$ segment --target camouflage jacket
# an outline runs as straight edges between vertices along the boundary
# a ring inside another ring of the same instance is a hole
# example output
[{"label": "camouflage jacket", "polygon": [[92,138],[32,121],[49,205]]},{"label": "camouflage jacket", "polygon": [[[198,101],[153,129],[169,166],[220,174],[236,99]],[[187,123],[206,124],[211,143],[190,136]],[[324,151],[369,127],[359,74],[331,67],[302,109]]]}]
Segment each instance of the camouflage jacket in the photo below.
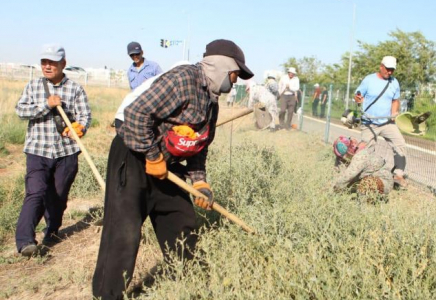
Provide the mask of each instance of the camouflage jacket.
[{"label": "camouflage jacket", "polygon": [[351,187],[352,185],[365,177],[370,176],[379,177],[383,181],[384,189],[384,194],[388,194],[393,188],[393,176],[386,164],[384,159],[372,151],[365,148],[354,155],[348,167],[344,169],[341,169],[339,176],[334,184],[334,188],[341,190]]}]

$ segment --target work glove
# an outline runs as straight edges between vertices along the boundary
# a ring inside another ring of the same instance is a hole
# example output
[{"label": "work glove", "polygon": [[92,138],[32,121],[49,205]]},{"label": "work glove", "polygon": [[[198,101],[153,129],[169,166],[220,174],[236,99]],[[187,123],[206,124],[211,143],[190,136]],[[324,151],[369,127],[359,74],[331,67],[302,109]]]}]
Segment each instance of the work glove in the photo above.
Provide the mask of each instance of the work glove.
[{"label": "work glove", "polygon": [[199,207],[207,210],[211,210],[214,201],[213,197],[213,193],[211,189],[209,184],[203,181],[198,181],[193,184],[193,187],[196,189],[208,198],[209,199],[205,199],[200,197],[195,197],[194,201],[195,205],[199,206]]},{"label": "work glove", "polygon": [[[72,126],[74,130],[80,139],[84,134],[85,128],[83,125],[82,125],[76,122],[74,122],[73,121]],[[63,132],[62,135],[62,136],[67,137],[72,137],[72,135],[70,131],[69,127],[66,127]]]},{"label": "work glove", "polygon": [[162,153],[160,153],[158,158],[155,160],[150,160],[146,159],[145,170],[146,173],[157,178],[162,180],[166,178],[168,173],[167,168],[166,161],[165,161]]}]

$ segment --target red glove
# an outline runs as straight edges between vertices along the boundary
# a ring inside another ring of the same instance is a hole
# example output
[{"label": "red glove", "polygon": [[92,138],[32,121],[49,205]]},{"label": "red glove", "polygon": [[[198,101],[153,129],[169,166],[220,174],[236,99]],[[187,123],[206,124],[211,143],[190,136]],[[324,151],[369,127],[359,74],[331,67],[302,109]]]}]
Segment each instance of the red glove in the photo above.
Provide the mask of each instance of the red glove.
[{"label": "red glove", "polygon": [[[82,125],[76,122],[74,122],[73,121],[72,126],[74,130],[80,139],[84,134],[85,128],[83,125]],[[63,132],[62,135],[62,136],[67,137],[72,137],[72,135],[70,132],[70,131],[69,127],[66,127]]]},{"label": "red glove", "polygon": [[146,158],[145,172],[150,175],[162,180],[166,178],[168,173],[166,163],[166,161],[165,161],[162,153],[160,153],[159,158],[155,160],[151,161],[147,159]]},{"label": "red glove", "polygon": [[203,195],[207,197],[207,199],[205,199],[201,197],[195,197],[194,201],[195,205],[207,210],[211,210],[214,201],[213,197],[213,193],[211,189],[209,184],[203,181],[198,181],[193,184],[193,187],[203,194]]}]

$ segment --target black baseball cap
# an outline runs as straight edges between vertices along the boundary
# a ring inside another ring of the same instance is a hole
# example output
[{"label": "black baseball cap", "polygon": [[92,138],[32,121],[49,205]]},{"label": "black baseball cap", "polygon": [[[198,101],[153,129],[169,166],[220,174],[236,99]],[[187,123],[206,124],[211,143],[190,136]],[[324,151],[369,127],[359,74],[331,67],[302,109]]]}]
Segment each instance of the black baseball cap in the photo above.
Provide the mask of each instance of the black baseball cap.
[{"label": "black baseball cap", "polygon": [[203,56],[204,57],[214,55],[221,55],[233,58],[239,66],[240,70],[239,77],[246,80],[252,78],[254,74],[245,64],[245,57],[243,51],[233,42],[229,40],[221,39],[217,39],[206,45],[206,51]]},{"label": "black baseball cap", "polygon": [[137,54],[142,52],[142,49],[140,44],[136,42],[132,42],[127,45],[127,50],[129,57],[132,54]]}]

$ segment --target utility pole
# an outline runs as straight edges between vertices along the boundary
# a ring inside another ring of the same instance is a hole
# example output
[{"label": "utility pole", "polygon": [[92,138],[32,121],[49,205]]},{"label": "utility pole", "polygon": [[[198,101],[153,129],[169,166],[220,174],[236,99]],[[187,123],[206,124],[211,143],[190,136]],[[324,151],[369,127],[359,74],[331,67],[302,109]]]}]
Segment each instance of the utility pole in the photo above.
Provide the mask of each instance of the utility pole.
[{"label": "utility pole", "polygon": [[350,108],[349,107],[349,97],[350,89],[351,73],[352,63],[352,59],[353,49],[352,51],[353,45],[354,32],[355,26],[355,19],[356,9],[356,5],[354,2],[353,7],[353,19],[351,36],[350,43],[349,63],[348,70],[348,77],[346,95],[346,109]]}]

